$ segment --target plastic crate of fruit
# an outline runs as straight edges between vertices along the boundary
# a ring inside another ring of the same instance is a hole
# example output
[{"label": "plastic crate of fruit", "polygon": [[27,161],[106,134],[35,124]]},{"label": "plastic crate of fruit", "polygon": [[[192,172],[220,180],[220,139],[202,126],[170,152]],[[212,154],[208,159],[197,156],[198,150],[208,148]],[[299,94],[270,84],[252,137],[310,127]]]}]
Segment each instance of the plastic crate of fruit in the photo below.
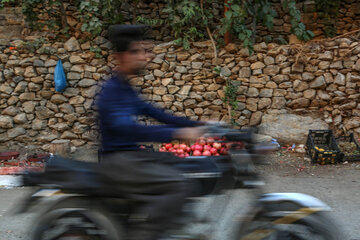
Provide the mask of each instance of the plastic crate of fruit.
[{"label": "plastic crate of fruit", "polygon": [[352,132],[349,136],[342,136],[337,138],[337,143],[340,150],[343,154],[343,160],[352,161],[360,161],[360,146],[358,142],[356,141],[354,136]]},{"label": "plastic crate of fruit", "polygon": [[306,148],[307,152],[311,159],[313,164],[319,164],[323,165],[328,164],[334,164],[342,161],[343,155],[337,145],[336,140],[331,130],[309,130],[309,132],[306,144]]}]

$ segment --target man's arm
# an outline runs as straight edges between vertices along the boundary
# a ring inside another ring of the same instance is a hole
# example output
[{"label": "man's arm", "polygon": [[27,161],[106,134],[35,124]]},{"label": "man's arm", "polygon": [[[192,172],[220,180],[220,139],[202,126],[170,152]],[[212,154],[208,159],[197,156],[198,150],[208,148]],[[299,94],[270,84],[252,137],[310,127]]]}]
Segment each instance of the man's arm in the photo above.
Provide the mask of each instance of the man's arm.
[{"label": "man's arm", "polygon": [[103,116],[101,120],[107,129],[113,130],[117,135],[124,136],[130,140],[137,142],[143,141],[144,142],[149,142],[153,141],[160,142],[165,142],[170,141],[173,139],[176,128],[172,128],[164,126],[156,125],[142,125],[137,123],[133,118],[126,110],[126,108],[120,108],[122,107],[112,105],[111,107],[102,110],[102,116]]}]

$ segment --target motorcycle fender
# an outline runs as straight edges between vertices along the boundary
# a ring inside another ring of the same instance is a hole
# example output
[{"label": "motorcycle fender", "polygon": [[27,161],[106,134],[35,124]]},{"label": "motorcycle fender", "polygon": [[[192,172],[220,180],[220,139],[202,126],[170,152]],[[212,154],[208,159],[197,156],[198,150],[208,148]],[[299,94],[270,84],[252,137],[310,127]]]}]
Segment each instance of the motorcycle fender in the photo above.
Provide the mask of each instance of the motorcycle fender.
[{"label": "motorcycle fender", "polygon": [[276,208],[273,210],[287,211],[285,210],[292,211],[301,208],[313,209],[317,209],[323,211],[331,211],[331,208],[326,204],[320,200],[312,196],[306,194],[298,193],[268,193],[263,195],[257,200],[264,206],[268,206],[270,205]]},{"label": "motorcycle fender", "polygon": [[21,212],[46,212],[53,207],[66,199],[83,196],[84,195],[76,194],[70,194],[64,193],[59,190],[53,189],[41,189],[41,190],[33,194],[32,195],[25,203]]}]

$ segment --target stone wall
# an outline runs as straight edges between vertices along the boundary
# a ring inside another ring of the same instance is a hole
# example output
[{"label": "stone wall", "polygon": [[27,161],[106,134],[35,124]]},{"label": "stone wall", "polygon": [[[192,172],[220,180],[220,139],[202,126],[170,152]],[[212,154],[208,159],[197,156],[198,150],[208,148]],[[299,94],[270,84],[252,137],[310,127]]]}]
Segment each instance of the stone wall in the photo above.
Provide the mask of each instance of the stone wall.
[{"label": "stone wall", "polygon": [[[80,44],[74,37],[65,42],[45,43],[33,53],[27,51],[25,47],[27,43],[20,40],[10,41],[1,41],[0,46],[0,124],[0,143],[11,145],[11,142],[19,142],[42,145],[45,151],[49,148],[49,143],[57,139],[69,139],[73,146],[79,146],[96,141],[96,127],[92,108],[94,99],[98,86],[99,80],[106,77],[111,71],[107,58],[111,45],[105,38],[99,37],[93,42],[92,46],[103,49],[101,58],[96,58],[96,53],[89,51],[91,46],[90,41]],[[61,59],[66,73],[68,86],[63,93],[56,93],[54,87],[54,72],[58,57]]]},{"label": "stone wall", "polygon": [[6,7],[2,9],[0,9],[0,39],[18,39],[23,37],[22,34],[24,22],[24,18],[22,14],[21,7]]},{"label": "stone wall", "polygon": [[[225,81],[230,78],[237,87],[239,104],[235,116],[236,121],[240,126],[260,124],[264,113],[318,113],[330,124],[337,134],[355,132],[359,137],[360,131],[360,43],[344,37],[336,40],[310,44],[305,46],[268,44],[262,43],[255,45],[255,55],[249,56],[247,51],[232,43],[220,50],[218,62],[214,61],[211,43],[207,41],[194,43],[188,52],[170,43],[165,43],[151,47],[156,57],[148,64],[144,75],[131,79],[131,83],[142,92],[145,98],[175,114],[193,119],[228,121],[228,110],[223,102]],[[0,50],[0,142],[11,145],[14,141],[29,144],[39,144],[47,151],[51,142],[58,139],[68,139],[73,146],[96,143],[97,128],[92,104],[97,91],[102,83],[101,79],[108,77],[112,66],[109,50],[111,46],[104,38],[98,37],[92,46],[101,48],[103,57],[96,58],[95,53],[90,51],[91,42],[79,43],[74,37],[65,42],[45,43],[34,53],[30,53],[23,49],[24,43],[20,40],[0,43]],[[61,58],[67,75],[68,87],[64,93],[58,93],[54,91],[53,75],[57,57]],[[220,75],[213,70],[217,66],[221,68]]]},{"label": "stone wall", "polygon": [[[226,78],[233,80],[238,89],[238,109],[235,116],[237,123],[242,126],[259,124],[264,113],[282,113],[293,112],[298,114],[309,113],[320,113],[325,120],[335,131],[337,135],[354,131],[358,136],[360,132],[360,47],[359,42],[344,38],[331,41],[324,41],[303,46],[293,45],[259,44],[255,45],[255,54],[249,57],[247,49],[240,49],[236,44],[230,44],[220,51],[218,62],[214,62],[210,41],[195,43],[190,51],[186,52],[169,44],[158,45],[152,50],[158,55],[148,66],[148,73],[142,78],[134,79],[134,84],[141,88],[146,97],[178,115],[187,116],[193,119],[228,121],[228,111],[221,99],[224,97],[224,83]],[[221,72],[218,76],[213,70],[216,65],[221,67]]]}]

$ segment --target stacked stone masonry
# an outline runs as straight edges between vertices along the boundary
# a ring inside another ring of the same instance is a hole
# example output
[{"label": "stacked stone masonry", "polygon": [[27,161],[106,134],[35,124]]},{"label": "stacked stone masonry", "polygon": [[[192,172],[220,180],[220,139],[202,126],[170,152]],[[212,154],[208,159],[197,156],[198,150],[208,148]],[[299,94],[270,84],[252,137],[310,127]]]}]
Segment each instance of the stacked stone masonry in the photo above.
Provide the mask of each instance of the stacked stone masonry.
[{"label": "stacked stone masonry", "polygon": [[[143,75],[131,79],[131,83],[143,93],[143,97],[176,115],[185,116],[195,120],[229,120],[227,107],[222,101],[226,79],[231,79],[237,87],[238,99],[238,108],[235,115],[236,122],[242,126],[259,124],[264,113],[279,113],[294,112],[298,114],[320,112],[325,121],[339,134],[353,132],[360,136],[360,44],[350,38],[342,38],[331,41],[325,41],[304,46],[295,45],[257,44],[253,55],[249,56],[248,51],[232,43],[220,50],[217,62],[215,62],[210,41],[193,43],[191,50],[186,51],[170,42],[152,46],[152,50],[156,57],[148,65]],[[110,53],[111,45],[106,39],[99,37],[92,44],[102,49],[103,58],[96,58],[94,53],[89,50],[90,42],[80,44],[74,37],[65,42],[46,43],[33,54],[22,50],[23,41],[0,41],[0,142],[6,143],[21,142],[41,145],[46,151],[52,141],[62,139],[70,140],[73,146],[96,143],[97,129],[93,104],[96,94],[103,83],[102,79],[108,78],[113,65]],[[55,92],[53,75],[58,56],[61,60],[67,76],[68,86],[63,93]],[[221,68],[220,75],[213,70],[217,66]]]}]

